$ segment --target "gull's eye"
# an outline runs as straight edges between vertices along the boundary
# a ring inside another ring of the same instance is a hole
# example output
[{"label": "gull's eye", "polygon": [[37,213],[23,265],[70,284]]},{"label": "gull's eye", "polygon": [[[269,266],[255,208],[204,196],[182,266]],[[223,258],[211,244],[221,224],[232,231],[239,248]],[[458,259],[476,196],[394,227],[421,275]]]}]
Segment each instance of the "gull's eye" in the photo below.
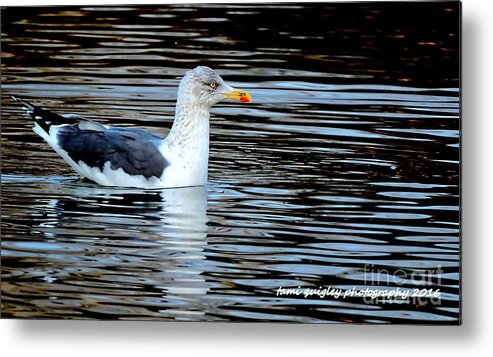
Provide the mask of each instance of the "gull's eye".
[{"label": "gull's eye", "polygon": [[217,89],[218,85],[218,83],[214,80],[212,80],[209,84],[210,88],[214,90]]}]

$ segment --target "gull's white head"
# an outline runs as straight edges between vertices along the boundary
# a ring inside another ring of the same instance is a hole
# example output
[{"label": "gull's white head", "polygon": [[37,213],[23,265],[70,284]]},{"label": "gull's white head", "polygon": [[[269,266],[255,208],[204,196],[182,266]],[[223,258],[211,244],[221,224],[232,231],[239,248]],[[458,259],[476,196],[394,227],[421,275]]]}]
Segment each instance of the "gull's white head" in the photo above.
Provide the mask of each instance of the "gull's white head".
[{"label": "gull's white head", "polygon": [[220,101],[226,98],[246,103],[251,101],[251,95],[246,91],[233,88],[226,83],[224,81],[215,71],[208,67],[204,66],[199,66],[194,69],[187,72],[180,83],[178,94],[178,101],[186,100],[188,103],[199,106],[203,105],[210,108],[211,107]]}]

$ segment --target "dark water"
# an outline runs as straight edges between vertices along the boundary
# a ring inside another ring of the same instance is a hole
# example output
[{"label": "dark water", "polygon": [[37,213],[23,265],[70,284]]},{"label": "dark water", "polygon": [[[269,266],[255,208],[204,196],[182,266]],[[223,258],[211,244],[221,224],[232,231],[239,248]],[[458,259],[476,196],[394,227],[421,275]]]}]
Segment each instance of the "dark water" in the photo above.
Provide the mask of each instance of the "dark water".
[{"label": "dark water", "polygon": [[[459,32],[458,3],[435,3],[291,5],[242,5],[8,8],[2,11],[2,316],[7,317],[138,319],[234,321],[457,323],[459,318]],[[105,188],[81,181],[31,129],[30,120],[9,97],[13,94],[63,113],[77,113],[107,124],[144,127],[164,136],[171,126],[178,81],[186,70],[200,64],[212,66],[232,85],[251,91],[253,104],[224,103],[213,109],[209,181],[208,187],[152,191]],[[424,288],[439,292],[439,298],[374,301],[360,297],[277,295],[278,288],[317,288],[321,286],[346,290],[372,288],[407,291]]]}]

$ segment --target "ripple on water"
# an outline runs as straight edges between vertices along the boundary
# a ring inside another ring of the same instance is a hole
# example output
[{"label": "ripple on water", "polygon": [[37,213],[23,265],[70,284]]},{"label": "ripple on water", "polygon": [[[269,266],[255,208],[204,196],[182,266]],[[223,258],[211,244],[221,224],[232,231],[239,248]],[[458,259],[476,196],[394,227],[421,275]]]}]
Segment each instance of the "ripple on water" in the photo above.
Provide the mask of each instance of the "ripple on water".
[{"label": "ripple on water", "polygon": [[[381,58],[381,48],[388,48],[392,28],[368,37],[366,10],[359,3],[344,7],[320,5],[192,5],[59,8],[7,8],[2,13],[2,180],[2,315],[10,317],[148,319],[195,321],[251,321],[405,323],[456,323],[459,317],[459,111],[458,65],[452,59],[459,55],[455,25],[444,22],[432,32],[429,27],[441,10],[442,3],[420,4],[422,20],[411,29],[398,28],[400,37],[392,38],[396,52]],[[81,181],[31,129],[32,124],[10,97],[14,94],[63,113],[72,112],[108,124],[143,127],[165,136],[171,126],[179,77],[196,64],[212,65],[234,86],[250,90],[254,101],[246,107],[226,102],[212,109],[209,187],[150,191],[101,187]],[[442,291],[440,305],[407,303],[367,304],[362,298],[306,297],[275,294],[279,286],[304,289],[330,286],[341,289],[436,288]],[[430,35],[441,36],[441,29],[446,29],[441,49],[422,45],[415,56],[426,56],[427,72],[420,65],[422,58],[409,58],[409,51]],[[302,10],[311,21],[302,27],[294,19]],[[429,274],[432,284],[415,280],[412,274]],[[327,28],[327,16],[345,21]]]}]

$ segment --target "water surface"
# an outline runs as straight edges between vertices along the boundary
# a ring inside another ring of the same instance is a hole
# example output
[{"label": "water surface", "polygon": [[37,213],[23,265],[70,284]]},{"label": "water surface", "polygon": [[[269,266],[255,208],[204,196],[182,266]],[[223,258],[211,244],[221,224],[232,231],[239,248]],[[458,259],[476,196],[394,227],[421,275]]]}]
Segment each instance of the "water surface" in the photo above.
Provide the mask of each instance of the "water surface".
[{"label": "water surface", "polygon": [[[459,126],[458,3],[231,5],[9,8],[2,11],[2,313],[4,317],[192,320],[197,321],[231,321],[457,323],[459,316]],[[106,124],[143,127],[165,136],[172,123],[177,85],[185,71],[197,65],[210,65],[233,85],[250,91],[254,100],[252,104],[222,103],[212,110],[209,180],[207,187],[161,190],[104,188],[78,179],[69,167],[31,130],[32,122],[9,97],[13,94],[61,113],[76,113]],[[360,297],[277,296],[278,287],[317,288],[321,286],[342,289],[440,289],[440,301],[420,300],[371,303]]]}]

